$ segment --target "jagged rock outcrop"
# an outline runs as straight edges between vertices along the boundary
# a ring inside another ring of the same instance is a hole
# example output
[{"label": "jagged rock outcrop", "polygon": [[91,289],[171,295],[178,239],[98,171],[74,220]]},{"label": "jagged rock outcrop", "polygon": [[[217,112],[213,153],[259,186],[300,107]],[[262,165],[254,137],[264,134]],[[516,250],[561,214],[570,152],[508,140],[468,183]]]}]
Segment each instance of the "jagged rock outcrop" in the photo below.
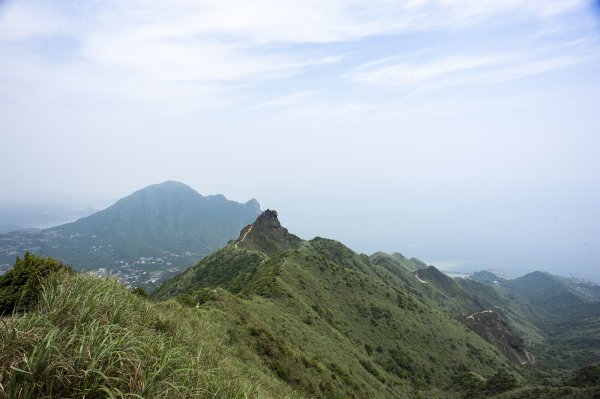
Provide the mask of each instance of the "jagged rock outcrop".
[{"label": "jagged rock outcrop", "polygon": [[301,244],[302,240],[298,237],[288,232],[288,230],[282,226],[278,219],[277,211],[273,210],[267,209],[257,218],[255,222],[245,227],[241,230],[239,238],[234,243],[236,248],[254,249],[270,255],[276,254],[280,252],[291,248],[295,248]]}]

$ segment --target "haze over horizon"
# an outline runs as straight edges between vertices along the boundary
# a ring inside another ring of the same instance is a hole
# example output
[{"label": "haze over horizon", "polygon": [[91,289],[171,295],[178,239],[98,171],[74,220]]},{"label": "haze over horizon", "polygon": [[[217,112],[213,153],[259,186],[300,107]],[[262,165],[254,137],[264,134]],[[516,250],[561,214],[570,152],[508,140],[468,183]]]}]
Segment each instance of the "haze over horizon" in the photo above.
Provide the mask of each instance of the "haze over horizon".
[{"label": "haze over horizon", "polygon": [[93,201],[120,198],[147,185],[173,179],[189,185],[204,195],[221,194],[240,203],[256,197],[263,209],[276,209],[284,226],[304,239],[319,236],[337,239],[358,252],[398,251],[448,270],[501,269],[515,276],[539,269],[566,276],[570,273],[600,282],[600,233],[598,207],[600,200],[600,40],[598,2],[588,1],[368,1],[364,2],[260,1],[249,7],[245,2],[57,1],[0,1],[0,169],[0,200],[83,198]]}]

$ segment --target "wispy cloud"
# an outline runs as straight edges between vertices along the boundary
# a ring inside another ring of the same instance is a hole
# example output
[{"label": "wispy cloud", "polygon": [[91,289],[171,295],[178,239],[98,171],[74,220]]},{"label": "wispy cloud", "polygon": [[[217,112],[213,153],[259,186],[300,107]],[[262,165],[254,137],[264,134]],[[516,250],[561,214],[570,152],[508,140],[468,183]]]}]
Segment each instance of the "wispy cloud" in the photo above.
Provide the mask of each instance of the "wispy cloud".
[{"label": "wispy cloud", "polygon": [[500,54],[481,54],[455,55],[433,59],[421,59],[400,60],[396,58],[389,58],[379,61],[371,62],[358,66],[345,76],[352,82],[388,87],[401,87],[409,89],[429,90],[452,86],[471,84],[496,84],[524,78],[566,68],[579,63],[586,59],[584,55],[572,52],[564,56],[548,55],[541,52],[528,54],[516,52]]},{"label": "wispy cloud", "polygon": [[501,55],[481,55],[479,56],[453,56],[432,61],[418,62],[403,62],[390,65],[381,66],[381,63],[370,63],[356,68],[354,72],[349,75],[350,79],[356,82],[375,84],[388,86],[389,85],[411,85],[429,82],[449,75],[469,72],[475,69],[479,69],[499,64],[505,61],[506,57]]},{"label": "wispy cloud", "polygon": [[272,108],[285,107],[296,105],[302,103],[306,100],[314,97],[315,95],[321,93],[318,91],[303,91],[279,97],[262,102],[253,106],[253,108],[258,109]]},{"label": "wispy cloud", "polygon": [[505,68],[492,72],[474,77],[473,79],[485,83],[500,83],[508,81],[520,79],[552,71],[563,69],[581,62],[582,58],[567,56],[562,57],[555,57],[532,61]]}]

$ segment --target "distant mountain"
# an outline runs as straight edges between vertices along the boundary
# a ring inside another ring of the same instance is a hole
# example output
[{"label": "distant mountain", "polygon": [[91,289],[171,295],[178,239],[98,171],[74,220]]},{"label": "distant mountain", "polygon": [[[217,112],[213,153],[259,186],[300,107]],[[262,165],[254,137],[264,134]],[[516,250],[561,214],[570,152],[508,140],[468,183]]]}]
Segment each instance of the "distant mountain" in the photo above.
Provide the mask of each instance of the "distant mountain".
[{"label": "distant mountain", "polygon": [[484,270],[482,271],[476,271],[471,274],[470,278],[477,281],[484,282],[493,282],[491,283],[498,281],[506,280],[506,278],[498,274],[488,270]]},{"label": "distant mountain", "polygon": [[413,272],[428,266],[423,262],[415,258],[408,259],[401,254],[396,252],[396,253],[389,254],[382,252],[376,252],[370,256],[370,261],[379,265],[383,266],[391,272],[395,274],[400,270],[405,270]]},{"label": "distant mountain", "polygon": [[569,284],[567,279],[563,279],[545,272],[536,271],[525,275],[516,279],[502,281],[501,286],[507,288],[523,296],[530,304],[534,305],[545,312],[553,314],[562,314],[567,312],[572,314],[575,312],[574,316],[588,316],[593,314],[596,309],[600,309],[595,305],[600,305],[600,298],[586,298]]},{"label": "distant mountain", "polygon": [[71,223],[44,230],[39,233],[17,233],[0,235],[0,262],[13,263],[14,257],[28,250],[58,258],[78,269],[89,269],[104,268],[108,273],[134,276],[134,268],[151,280],[150,272],[159,272],[191,264],[236,237],[241,228],[254,220],[260,213],[260,206],[254,198],[244,204],[228,200],[223,195],[203,196],[188,186],[178,182],[168,181],[163,183],[149,186],[133,193],[105,209]]},{"label": "distant mountain", "polygon": [[228,200],[222,195],[204,197],[188,186],[179,182],[169,181],[144,188],[120,200],[109,208],[72,223],[66,224],[49,230],[65,236],[77,235],[94,238],[91,242],[99,241],[103,244],[104,252],[119,259],[136,257],[141,253],[157,257],[165,251],[176,252],[190,251],[206,254],[224,244],[238,233],[240,228],[256,218],[260,211],[259,203],[254,199],[242,204]]}]

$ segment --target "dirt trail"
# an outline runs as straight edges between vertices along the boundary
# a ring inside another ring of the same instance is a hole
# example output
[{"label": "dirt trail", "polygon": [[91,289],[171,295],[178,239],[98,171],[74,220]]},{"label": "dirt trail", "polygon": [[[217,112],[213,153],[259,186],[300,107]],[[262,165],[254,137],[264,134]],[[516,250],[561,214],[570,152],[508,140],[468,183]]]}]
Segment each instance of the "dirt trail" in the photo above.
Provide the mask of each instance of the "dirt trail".
[{"label": "dirt trail", "polygon": [[252,229],[254,225],[251,225],[250,227],[244,234],[240,240],[237,240],[239,241],[235,243],[235,247],[237,250],[239,243],[244,241],[246,237],[250,232]]},{"label": "dirt trail", "polygon": [[475,321],[474,316],[475,316],[479,314],[486,313],[493,313],[493,311],[491,310],[483,310],[485,311],[476,312],[471,315],[466,317],[466,319],[473,319],[471,320]]},{"label": "dirt trail", "polygon": [[416,272],[414,275],[414,276],[420,283],[427,284],[428,282],[420,278]]}]

